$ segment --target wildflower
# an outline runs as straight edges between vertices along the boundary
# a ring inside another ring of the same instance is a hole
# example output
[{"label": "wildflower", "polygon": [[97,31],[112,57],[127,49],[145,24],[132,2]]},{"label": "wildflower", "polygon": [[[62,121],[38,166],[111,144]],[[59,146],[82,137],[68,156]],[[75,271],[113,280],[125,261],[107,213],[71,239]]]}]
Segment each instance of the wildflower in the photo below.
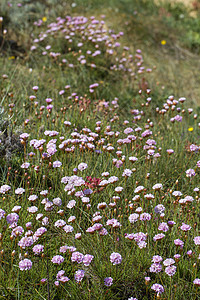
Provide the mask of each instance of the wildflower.
[{"label": "wildflower", "polygon": [[107,205],[105,202],[101,202],[103,203],[99,203],[97,206],[97,209],[104,209],[108,206]]},{"label": "wildflower", "polygon": [[0,209],[0,221],[3,217],[4,219],[6,214],[4,210]]},{"label": "wildflower", "polygon": [[110,225],[114,228],[118,228],[122,226],[120,223],[121,222],[119,222],[115,219],[109,219],[111,220],[107,220],[106,225]]},{"label": "wildflower", "polygon": [[150,221],[151,219],[151,215],[148,213],[142,213],[140,216],[140,220],[143,221]]},{"label": "wildflower", "polygon": [[200,148],[198,148],[200,147],[194,144],[191,144],[190,147],[190,151],[193,152],[198,152]]},{"label": "wildflower", "polygon": [[123,191],[123,187],[118,186],[118,187],[115,188],[115,190],[117,193],[121,193]]},{"label": "wildflower", "polygon": [[140,193],[144,190],[144,186],[138,186],[134,191],[134,193]]},{"label": "wildflower", "polygon": [[183,248],[184,242],[179,239],[175,239],[177,240],[174,240],[174,243],[177,247],[180,246],[180,248]]},{"label": "wildflower", "polygon": [[24,259],[23,261],[22,259],[19,263],[19,266],[20,270],[23,270],[21,271],[26,270],[30,270],[32,267],[32,261],[28,259]]},{"label": "wildflower", "polygon": [[181,256],[180,254],[175,254],[174,257],[175,261],[178,262]]},{"label": "wildflower", "polygon": [[152,188],[157,191],[160,190],[162,190],[163,187],[161,183],[157,183],[159,184],[155,184]]},{"label": "wildflower", "polygon": [[67,207],[67,208],[71,209],[71,208],[75,207],[76,203],[76,201],[74,200],[72,200],[68,202]]},{"label": "wildflower", "polygon": [[110,287],[113,283],[113,278],[111,277],[106,277],[104,280],[104,285],[107,285],[105,286]]},{"label": "wildflower", "polygon": [[180,229],[186,232],[190,230],[191,228],[191,226],[184,223],[182,223],[182,227],[181,225]]},{"label": "wildflower", "polygon": [[161,233],[162,234],[158,234],[153,237],[154,242],[155,242],[164,238],[165,236],[165,235]]},{"label": "wildflower", "polygon": [[169,155],[170,155],[174,153],[174,150],[172,149],[168,149],[166,150]]},{"label": "wildflower", "polygon": [[24,231],[23,227],[19,226],[18,226],[16,227],[12,230],[12,231],[11,235],[17,237],[17,236],[21,236],[24,232]]},{"label": "wildflower", "polygon": [[129,157],[129,161],[133,162],[131,163],[138,161],[138,158],[134,157]]},{"label": "wildflower", "polygon": [[161,45],[166,45],[166,40],[161,40]]},{"label": "wildflower", "polygon": [[53,168],[57,168],[61,167],[62,163],[59,161],[54,161],[53,164]]},{"label": "wildflower", "polygon": [[193,281],[193,285],[194,284],[198,286],[200,286],[200,279],[198,278],[197,278]]},{"label": "wildflower", "polygon": [[92,261],[94,257],[93,255],[87,254],[83,257],[83,263],[85,266],[89,266]]},{"label": "wildflower", "polygon": [[195,236],[193,240],[195,244],[196,245],[200,246],[200,236],[197,236],[196,238]]},{"label": "wildflower", "polygon": [[17,223],[17,222],[19,218],[19,215],[15,213],[10,213],[12,214],[8,214],[6,218],[6,220],[11,226],[13,223]]},{"label": "wildflower", "polygon": [[134,131],[132,128],[126,128],[124,131],[125,134],[129,134]]},{"label": "wildflower", "polygon": [[62,264],[60,263],[64,262],[64,257],[60,255],[57,255],[53,257],[51,261],[52,262],[56,264]]},{"label": "wildflower", "polygon": [[80,240],[82,235],[81,233],[77,233],[76,235],[75,233],[75,239]]},{"label": "wildflower", "polygon": [[153,255],[152,261],[155,263],[159,263],[163,260],[161,256],[157,255],[155,255],[154,257]]},{"label": "wildflower", "polygon": [[68,223],[73,222],[77,219],[76,218],[75,216],[70,216],[68,219]]},{"label": "wildflower", "polygon": [[26,162],[27,163],[23,163],[21,166],[21,168],[26,169],[28,169],[30,165],[30,163]]},{"label": "wildflower", "polygon": [[66,225],[66,222],[63,220],[57,220],[54,225],[55,227],[60,228],[61,228]]},{"label": "wildflower", "polygon": [[191,202],[190,203],[194,201],[194,198],[191,196],[187,196],[183,199],[187,202]]},{"label": "wildflower", "polygon": [[164,292],[164,289],[162,285],[156,283],[152,285],[151,288],[153,290],[156,292],[157,292],[158,295]]},{"label": "wildflower", "polygon": [[19,246],[23,249],[25,249],[27,247],[33,246],[32,245],[34,241],[33,242],[33,237],[29,236],[31,237],[22,237],[20,241],[18,242],[18,246]]},{"label": "wildflower", "polygon": [[61,206],[62,204],[62,200],[59,198],[54,198],[53,200],[53,204],[57,206]]},{"label": "wildflower", "polygon": [[44,252],[44,246],[39,244],[37,245],[35,245],[32,250],[33,250],[34,254],[38,255],[42,252]]},{"label": "wildflower", "polygon": [[4,194],[10,190],[11,190],[11,187],[8,185],[4,185],[0,187],[0,193]]},{"label": "wildflower", "polygon": [[195,172],[193,169],[188,169],[186,172],[186,177],[191,177],[195,176],[196,173]]},{"label": "wildflower", "polygon": [[122,257],[119,253],[113,252],[110,256],[110,260],[113,265],[116,265],[121,263],[122,261]]},{"label": "wildflower", "polygon": [[130,177],[132,175],[132,171],[129,169],[125,169],[123,173],[122,174],[123,177]]},{"label": "wildflower", "polygon": [[41,284],[45,284],[47,281],[47,279],[45,278],[43,278],[40,280]]},{"label": "wildflower", "polygon": [[36,195],[30,195],[28,198],[28,200],[33,202],[37,200],[36,199],[39,197]]},{"label": "wildflower", "polygon": [[54,283],[57,288],[59,285],[59,281],[55,281]]},{"label": "wildflower", "polygon": [[154,209],[154,210],[156,214],[160,214],[164,212],[165,210],[165,209],[164,205],[160,204],[158,204]]},{"label": "wildflower", "polygon": [[75,273],[75,281],[79,283],[81,280],[82,282],[82,280],[84,277],[85,271],[83,270],[77,270]]},{"label": "wildflower", "polygon": [[183,103],[187,100],[186,99],[185,97],[181,97],[180,99],[179,97],[179,102],[182,103]]},{"label": "wildflower", "polygon": [[85,163],[80,163],[78,166],[78,170],[82,171],[88,168],[88,165]]},{"label": "wildflower", "polygon": [[145,282],[147,282],[147,283],[151,281],[151,278],[149,277],[145,277]]},{"label": "wildflower", "polygon": [[167,232],[169,229],[169,225],[168,227],[167,223],[163,222],[159,225],[158,230],[165,232]]},{"label": "wildflower", "polygon": [[24,140],[28,139],[29,136],[31,136],[27,133],[22,133],[20,136],[20,138]]},{"label": "wildflower", "polygon": [[38,210],[39,209],[35,206],[30,206],[32,207],[28,207],[27,210],[29,213],[35,214]]},{"label": "wildflower", "polygon": [[178,115],[177,114],[174,118],[174,120],[179,121],[177,122],[182,122],[182,116]]},{"label": "wildflower", "polygon": [[187,251],[187,255],[190,257],[191,257],[193,253],[192,250],[188,250],[190,251]]},{"label": "wildflower", "polygon": [[173,196],[178,197],[182,196],[182,193],[179,191],[174,191],[172,194]]},{"label": "wildflower", "polygon": [[84,204],[86,204],[90,202],[90,201],[89,197],[82,197],[81,200]]},{"label": "wildflower", "polygon": [[170,266],[174,264],[176,262],[171,258],[169,258],[163,261],[164,266]]},{"label": "wildflower", "polygon": [[20,195],[22,195],[25,191],[26,190],[22,188],[18,188],[15,190],[15,194]]},{"label": "wildflower", "polygon": [[112,184],[118,181],[119,179],[119,178],[115,176],[111,176],[108,180],[108,182]]},{"label": "wildflower", "polygon": [[129,217],[129,219],[130,223],[134,223],[138,221],[139,215],[140,214],[133,213],[135,214],[131,214]]},{"label": "wildflower", "polygon": [[70,233],[73,232],[74,228],[73,227],[69,225],[65,225],[63,228],[63,229],[66,233]]},{"label": "wildflower", "polygon": [[150,268],[150,272],[154,273],[158,273],[162,271],[162,265],[159,263],[153,263]]},{"label": "wildflower", "polygon": [[71,261],[73,262],[77,262],[79,264],[83,262],[84,256],[82,253],[78,252],[73,252],[71,257]]}]

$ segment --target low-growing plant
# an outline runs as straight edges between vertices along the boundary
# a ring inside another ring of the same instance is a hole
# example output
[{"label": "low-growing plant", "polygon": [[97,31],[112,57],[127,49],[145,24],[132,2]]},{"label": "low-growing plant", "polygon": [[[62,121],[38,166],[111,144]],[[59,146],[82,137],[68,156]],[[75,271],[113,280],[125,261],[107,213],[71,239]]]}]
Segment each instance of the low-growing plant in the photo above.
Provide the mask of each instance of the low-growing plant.
[{"label": "low-growing plant", "polygon": [[[153,75],[150,68],[146,67],[140,48],[133,52],[117,40],[123,35],[114,33],[103,18],[69,15],[56,18],[55,22],[37,21],[33,44],[25,65],[18,67],[17,60],[9,61],[6,72],[1,75],[1,95],[4,112],[10,116],[9,123],[3,120],[1,129],[3,154],[10,153],[18,162],[6,162],[1,178],[0,192],[1,196],[0,217],[0,298],[5,299],[130,299],[199,299],[200,274],[199,270],[200,250],[199,221],[199,149],[199,118],[195,109],[188,105],[185,97],[169,95],[160,99],[158,91],[152,89],[149,83]],[[13,150],[20,150],[20,155],[15,157]],[[6,147],[8,139],[12,147]]]}]

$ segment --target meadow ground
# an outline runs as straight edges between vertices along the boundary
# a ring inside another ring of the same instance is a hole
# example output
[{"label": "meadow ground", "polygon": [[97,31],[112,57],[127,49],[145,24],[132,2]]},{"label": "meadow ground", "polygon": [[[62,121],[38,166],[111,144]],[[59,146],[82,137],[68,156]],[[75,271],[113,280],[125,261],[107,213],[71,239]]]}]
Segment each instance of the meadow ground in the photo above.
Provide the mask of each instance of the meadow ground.
[{"label": "meadow ground", "polygon": [[129,299],[169,299],[200,299],[200,241],[199,222],[200,214],[199,203],[200,137],[199,104],[200,80],[199,75],[200,59],[200,1],[193,1],[187,6],[182,1],[124,0],[82,0],[70,1],[58,0],[9,2],[2,0],[0,6],[0,187],[0,299],[98,299],[102,300]]}]

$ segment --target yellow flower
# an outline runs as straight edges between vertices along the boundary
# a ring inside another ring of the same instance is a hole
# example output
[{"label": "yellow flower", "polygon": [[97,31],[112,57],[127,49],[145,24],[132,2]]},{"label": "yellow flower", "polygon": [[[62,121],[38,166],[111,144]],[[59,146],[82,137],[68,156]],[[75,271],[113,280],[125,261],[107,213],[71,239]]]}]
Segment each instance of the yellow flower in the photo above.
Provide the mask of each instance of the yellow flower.
[{"label": "yellow flower", "polygon": [[189,127],[188,130],[190,132],[192,132],[194,130],[193,127]]},{"label": "yellow flower", "polygon": [[166,40],[162,40],[161,43],[162,45],[166,45]]},{"label": "yellow flower", "polygon": [[47,20],[47,17],[43,17],[42,20],[44,22],[48,21]]},{"label": "yellow flower", "polygon": [[11,60],[15,59],[15,56],[11,56],[7,59]]}]

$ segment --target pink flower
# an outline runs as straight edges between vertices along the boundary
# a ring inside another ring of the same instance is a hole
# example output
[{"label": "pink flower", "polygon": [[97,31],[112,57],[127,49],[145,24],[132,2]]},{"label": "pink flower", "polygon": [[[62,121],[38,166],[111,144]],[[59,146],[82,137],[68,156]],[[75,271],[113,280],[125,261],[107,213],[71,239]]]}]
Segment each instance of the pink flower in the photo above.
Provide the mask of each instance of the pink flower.
[{"label": "pink flower", "polygon": [[169,276],[171,276],[175,275],[176,271],[176,266],[173,266],[171,265],[165,268],[165,273]]},{"label": "pink flower", "polygon": [[196,245],[200,246],[200,236],[197,236],[196,238],[195,236],[193,240],[195,244]]},{"label": "pink flower", "polygon": [[200,279],[198,278],[196,278],[193,282],[193,284],[200,286]]},{"label": "pink flower", "polygon": [[60,264],[64,262],[64,257],[60,255],[57,255],[53,257],[51,261],[52,262],[56,264]]},{"label": "pink flower", "polygon": [[26,270],[30,270],[32,267],[32,261],[28,259],[24,259],[23,261],[22,259],[19,263],[19,266],[20,270],[23,270],[21,271]]},{"label": "pink flower", "polygon": [[110,287],[113,283],[113,278],[111,277],[106,277],[104,280],[104,284],[108,287]]},{"label": "pink flower", "polygon": [[158,295],[164,292],[164,289],[162,285],[156,283],[152,285],[151,289],[157,292]]},{"label": "pink flower", "polygon": [[188,169],[186,172],[186,177],[191,177],[195,176],[196,173],[195,172],[193,169]]},{"label": "pink flower", "polygon": [[116,265],[121,263],[122,261],[122,257],[119,253],[113,252],[110,256],[110,260],[113,265]]}]

